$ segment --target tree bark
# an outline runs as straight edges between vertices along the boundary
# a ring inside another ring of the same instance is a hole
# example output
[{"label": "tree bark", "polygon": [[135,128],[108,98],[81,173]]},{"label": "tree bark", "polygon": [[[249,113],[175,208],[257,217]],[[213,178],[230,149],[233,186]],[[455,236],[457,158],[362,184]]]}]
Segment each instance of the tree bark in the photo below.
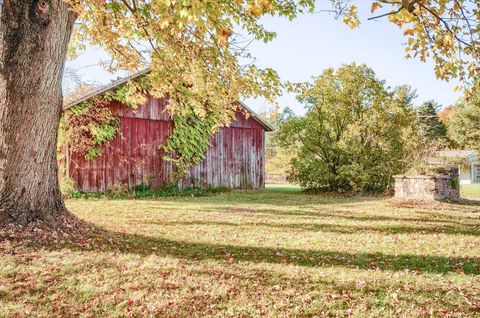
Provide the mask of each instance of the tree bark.
[{"label": "tree bark", "polygon": [[59,187],[57,159],[57,136],[63,101],[61,85],[66,54],[75,17],[63,0],[4,0],[3,4],[0,0],[0,225],[7,223],[25,225],[40,221],[52,227],[58,226],[68,218],[72,217],[65,207]]}]

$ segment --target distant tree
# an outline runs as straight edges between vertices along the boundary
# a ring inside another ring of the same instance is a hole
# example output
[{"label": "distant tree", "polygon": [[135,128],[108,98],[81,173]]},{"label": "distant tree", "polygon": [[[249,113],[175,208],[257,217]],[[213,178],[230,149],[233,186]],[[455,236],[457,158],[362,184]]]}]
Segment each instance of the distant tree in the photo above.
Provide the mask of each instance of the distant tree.
[{"label": "distant tree", "polygon": [[432,100],[424,103],[417,108],[417,115],[418,127],[420,135],[426,143],[431,143],[439,145],[445,143],[447,138],[447,129],[444,123],[439,119],[438,112],[441,107],[438,103]]},{"label": "distant tree", "polygon": [[298,183],[304,188],[332,191],[383,191],[391,184],[392,176],[403,171],[406,167],[407,157],[414,153],[418,140],[415,124],[415,112],[411,103],[414,93],[406,87],[401,87],[393,91],[387,88],[384,82],[376,78],[375,73],[365,65],[350,64],[343,66],[337,70],[328,69],[311,83],[304,85],[298,99],[306,105],[307,112],[304,117],[293,116],[280,124],[277,134],[277,138],[281,146],[296,152],[296,156],[291,160],[289,178]]},{"label": "distant tree", "polygon": [[448,135],[460,148],[464,149],[475,150],[480,154],[480,96],[476,95],[461,103],[456,106],[454,114],[448,122]]},{"label": "distant tree", "polygon": [[[279,174],[286,174],[288,166],[288,162],[293,158],[293,153],[290,151],[280,147],[278,141],[275,137],[277,131],[266,133],[265,156],[266,161],[265,164],[265,169],[266,173]],[[280,124],[285,116],[285,112],[286,111],[282,112],[279,104],[275,104],[274,108],[266,112],[261,114],[263,118],[269,122],[276,130]]]},{"label": "distant tree", "polygon": [[273,127],[277,127],[281,119],[282,114],[280,106],[277,102],[276,104],[275,102],[274,107],[265,112],[260,113],[260,116],[265,120]]},{"label": "distant tree", "polygon": [[440,111],[438,112],[438,116],[441,122],[447,125],[450,119],[454,116],[455,112],[455,107],[450,105],[445,107]]}]

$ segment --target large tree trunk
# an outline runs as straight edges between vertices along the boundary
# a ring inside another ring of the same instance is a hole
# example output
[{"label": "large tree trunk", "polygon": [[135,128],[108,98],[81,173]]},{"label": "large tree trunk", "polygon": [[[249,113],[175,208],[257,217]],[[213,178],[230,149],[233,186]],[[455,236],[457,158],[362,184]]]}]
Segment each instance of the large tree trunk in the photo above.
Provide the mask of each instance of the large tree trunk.
[{"label": "large tree trunk", "polygon": [[9,222],[24,225],[39,221],[53,227],[58,226],[71,216],[64,205],[58,182],[57,151],[57,134],[62,108],[62,100],[61,83],[68,44],[75,17],[63,0],[4,0],[3,7],[0,1],[0,225]]}]

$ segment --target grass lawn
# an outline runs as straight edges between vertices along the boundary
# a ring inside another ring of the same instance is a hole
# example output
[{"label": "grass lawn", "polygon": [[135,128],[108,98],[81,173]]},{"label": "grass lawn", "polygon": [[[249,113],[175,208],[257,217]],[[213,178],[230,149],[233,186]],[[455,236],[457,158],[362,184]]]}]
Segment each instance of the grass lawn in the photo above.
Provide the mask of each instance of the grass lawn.
[{"label": "grass lawn", "polygon": [[266,184],[266,189],[271,192],[301,192],[301,190],[300,186],[293,184]]},{"label": "grass lawn", "polygon": [[103,229],[91,237],[70,242],[59,239],[45,247],[12,240],[0,242],[0,317],[428,317],[480,317],[480,206],[473,204],[400,204],[382,197],[344,198],[302,194],[299,190],[274,187],[265,191],[227,193],[211,197],[166,198],[155,200],[71,200],[66,202],[71,212]]},{"label": "grass lawn", "polygon": [[480,199],[480,184],[472,184],[468,185],[461,185],[461,193],[462,197],[469,198],[475,198]]}]

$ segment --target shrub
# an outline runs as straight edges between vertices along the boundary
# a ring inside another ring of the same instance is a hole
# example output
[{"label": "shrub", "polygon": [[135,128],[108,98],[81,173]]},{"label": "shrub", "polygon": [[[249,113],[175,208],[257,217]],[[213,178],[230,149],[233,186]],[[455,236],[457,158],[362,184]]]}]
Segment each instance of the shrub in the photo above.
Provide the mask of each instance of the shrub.
[{"label": "shrub", "polygon": [[418,146],[418,134],[415,126],[416,118],[412,103],[414,95],[406,86],[392,91],[385,86],[384,82],[377,79],[373,71],[364,65],[359,66],[352,64],[341,67],[336,71],[328,69],[311,83],[303,84],[298,99],[306,105],[306,115],[302,117],[291,116],[281,124],[276,134],[280,145],[296,154],[290,163],[289,180],[300,184],[303,188],[333,191],[384,192],[392,183],[392,176],[403,172]]},{"label": "shrub", "polygon": [[76,192],[77,192],[75,188],[75,183],[73,179],[65,177],[61,177],[63,178],[60,178],[60,189],[62,194],[64,198],[70,198],[74,196],[75,196]]}]

